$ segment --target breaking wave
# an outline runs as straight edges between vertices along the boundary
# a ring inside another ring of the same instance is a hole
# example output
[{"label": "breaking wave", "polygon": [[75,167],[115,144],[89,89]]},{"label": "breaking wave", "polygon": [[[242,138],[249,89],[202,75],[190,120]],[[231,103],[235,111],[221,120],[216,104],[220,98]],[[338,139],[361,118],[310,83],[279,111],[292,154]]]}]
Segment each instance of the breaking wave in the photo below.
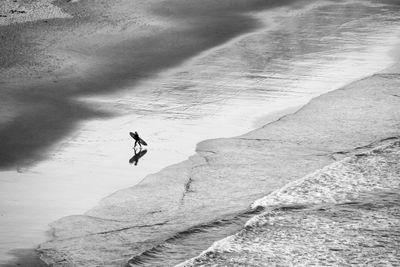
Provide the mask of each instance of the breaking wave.
[{"label": "breaking wave", "polygon": [[199,256],[177,266],[271,266],[347,265],[395,265],[400,263],[400,256],[397,252],[400,244],[400,141],[397,136],[388,142],[375,147],[366,152],[358,153],[323,168],[297,181],[293,182],[254,202],[252,209],[264,209],[263,213],[255,216],[248,221],[243,229],[236,234],[216,242]]},{"label": "breaking wave", "polygon": [[187,255],[196,255],[198,246],[206,247],[210,240],[217,240],[238,231],[242,228],[244,223],[252,217],[264,211],[263,207],[257,207],[257,208],[240,213],[225,217],[221,219],[202,224],[196,226],[180,232],[169,238],[161,244],[157,245],[130,259],[126,266],[169,266],[183,261]]}]

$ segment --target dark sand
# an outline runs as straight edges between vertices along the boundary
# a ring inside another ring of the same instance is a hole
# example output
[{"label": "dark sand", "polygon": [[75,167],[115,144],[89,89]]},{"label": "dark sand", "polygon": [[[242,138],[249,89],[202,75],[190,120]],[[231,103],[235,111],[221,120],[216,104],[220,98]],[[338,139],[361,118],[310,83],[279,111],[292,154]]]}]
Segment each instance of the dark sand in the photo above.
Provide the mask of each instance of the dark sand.
[{"label": "dark sand", "polygon": [[[85,106],[76,101],[77,97],[113,92],[127,85],[133,85],[139,80],[150,77],[161,70],[176,65],[200,52],[224,42],[238,35],[257,27],[258,21],[244,13],[286,4],[294,1],[233,1],[210,1],[206,3],[197,1],[167,1],[151,3],[147,6],[148,16],[172,21],[169,26],[167,23],[155,31],[151,28],[141,37],[136,37],[134,33],[136,25],[130,29],[127,25],[129,18],[121,18],[120,14],[111,12],[135,10],[135,1],[119,0],[111,8],[108,3],[103,6],[87,1],[70,4],[61,1],[57,2],[64,11],[72,15],[74,19],[54,19],[0,27],[0,33],[4,41],[0,42],[0,68],[7,70],[21,64],[27,68],[31,67],[36,71],[20,76],[14,72],[10,79],[3,77],[1,84],[1,94],[15,102],[15,114],[12,119],[0,124],[0,168],[5,169],[28,165],[45,158],[47,150],[56,142],[71,132],[79,121],[113,115],[92,107]],[[80,66],[66,66],[59,62],[63,57],[57,57],[52,50],[65,42],[69,43],[69,49],[90,62],[95,62],[87,71],[79,72]],[[117,24],[111,38],[104,38],[103,30],[113,23]],[[39,44],[48,43],[45,48]],[[52,65],[57,71],[51,70]],[[104,19],[105,14],[109,15]]]},{"label": "dark sand", "polygon": [[[120,264],[130,257],[120,258],[125,254],[137,255],[135,261],[141,259],[148,260],[147,256],[154,244],[162,244],[156,248],[157,254],[152,260],[162,262],[164,245],[168,249],[168,242],[162,243],[173,236],[184,239],[184,233],[195,228],[199,221],[208,221],[210,225],[225,217],[245,211],[254,200],[282,186],[322,167],[348,156],[370,149],[371,144],[376,144],[400,135],[399,123],[400,119],[399,74],[395,67],[386,72],[377,74],[320,97],[314,99],[299,111],[242,136],[205,141],[198,145],[197,154],[185,162],[169,167],[154,175],[149,176],[136,186],[118,192],[103,200],[100,204],[85,215],[66,217],[54,223],[56,238],[52,241],[41,245],[40,250],[47,263],[55,263],[68,257],[68,262],[91,266],[103,262],[110,264]],[[177,246],[177,251],[189,249]],[[176,233],[182,230],[182,236]]]},{"label": "dark sand", "polygon": [[44,267],[49,266],[42,261],[41,261],[36,251],[34,250],[23,249],[19,250],[15,250],[9,253],[15,257],[15,260],[11,261],[7,264],[0,264],[1,267],[14,267],[18,266],[23,267]]},{"label": "dark sand", "polygon": [[[75,129],[77,122],[95,117],[100,118],[114,115],[94,107],[89,107],[76,101],[76,97],[107,93],[115,91],[126,85],[132,85],[144,78],[148,78],[160,71],[178,64],[202,51],[220,44],[234,37],[258,27],[259,22],[245,13],[271,7],[288,4],[295,1],[281,1],[277,3],[270,1],[202,1],[152,1],[137,11],[135,1],[121,0],[102,4],[92,1],[84,1],[72,4],[65,1],[54,1],[62,10],[73,18],[45,18],[41,20],[0,26],[0,104],[6,104],[1,108],[2,116],[0,123],[0,169],[12,169],[33,164],[47,157],[47,153],[52,146]],[[28,249],[11,252],[19,259],[7,266],[40,266],[40,262],[34,252]],[[163,25],[152,25],[153,20],[165,20]],[[137,18],[144,15],[149,18],[149,22]],[[76,57],[81,57],[88,62],[76,61]],[[25,9],[30,15],[29,5]]]},{"label": "dark sand", "polygon": [[[5,149],[0,153],[0,167],[5,169],[33,163],[46,157],[46,153],[52,145],[73,130],[77,122],[95,117],[112,116],[106,112],[82,105],[74,99],[77,97],[115,91],[125,85],[132,85],[141,79],[150,77],[163,69],[171,67],[204,50],[224,42],[233,37],[257,27],[258,22],[242,13],[272,6],[271,1],[255,1],[251,3],[240,1],[223,1],[213,6],[193,1],[185,2],[183,8],[178,1],[171,1],[162,6],[156,3],[152,13],[174,21],[178,19],[183,28],[167,25],[150,34],[145,34],[138,39],[133,33],[126,38],[123,33],[116,35],[114,40],[98,45],[98,40],[104,40],[96,34],[109,22],[102,21],[96,28],[96,18],[101,17],[106,8],[92,7],[90,1],[86,1],[76,8],[72,8],[60,0],[59,5],[65,10],[75,16],[75,19],[57,19],[4,27],[0,29],[9,41],[2,43],[6,49],[0,51],[4,69],[11,68],[16,64],[35,65],[37,58],[29,55],[39,53],[39,59],[45,60],[46,51],[36,51],[36,44],[26,42],[27,37],[43,40],[66,34],[79,55],[86,57],[94,62],[90,69],[82,72],[61,68],[56,73],[46,74],[40,66],[34,75],[27,75],[18,80],[12,76],[1,81],[2,92],[14,101],[19,112],[17,118],[0,124],[0,146]],[[238,153],[227,165],[239,163],[248,165],[247,156],[262,157],[248,147],[254,146],[259,149],[263,138],[249,138],[250,145],[236,143],[247,142],[245,137],[231,140],[233,144],[222,140],[223,146],[235,148],[223,148],[229,157]],[[342,145],[350,151],[355,145],[364,144],[387,135],[381,132],[371,135],[370,129],[364,129],[366,139],[355,138],[360,133],[346,128],[350,125],[340,125],[345,131],[349,130],[355,144],[350,142]],[[196,190],[194,182],[187,183],[186,177],[181,177],[184,193],[178,192],[179,203],[189,201],[186,196]],[[323,153],[312,157],[322,157],[322,164],[318,159],[316,164],[305,168],[301,174],[297,174],[289,179],[293,179],[314,167],[323,165],[333,160]],[[199,147],[200,155],[200,166],[216,151],[207,150],[202,143]],[[249,202],[267,191],[264,187],[260,191],[245,197]],[[288,151],[293,148],[278,147],[269,142],[268,151],[274,151],[271,147]],[[86,35],[82,42],[74,35],[80,32]],[[387,114],[378,112],[375,116],[385,119]],[[22,259],[21,263],[29,262],[27,266],[32,266],[27,252],[28,260]],[[139,186],[152,187],[148,180]],[[364,122],[369,126],[377,123],[373,120]],[[117,1],[122,5],[129,5],[128,1]],[[234,211],[238,209],[234,201],[231,206]],[[226,169],[218,167],[224,177]],[[291,125],[284,132],[290,132]],[[242,178],[253,174],[246,173]],[[215,215],[220,211],[217,206]],[[277,166],[286,166],[285,162]],[[209,143],[213,148],[216,143]],[[170,9],[173,4],[179,5]],[[376,88],[382,86],[375,83]],[[279,185],[287,181],[279,181]],[[189,205],[188,211],[194,207]],[[84,231],[92,232],[90,228]]]}]

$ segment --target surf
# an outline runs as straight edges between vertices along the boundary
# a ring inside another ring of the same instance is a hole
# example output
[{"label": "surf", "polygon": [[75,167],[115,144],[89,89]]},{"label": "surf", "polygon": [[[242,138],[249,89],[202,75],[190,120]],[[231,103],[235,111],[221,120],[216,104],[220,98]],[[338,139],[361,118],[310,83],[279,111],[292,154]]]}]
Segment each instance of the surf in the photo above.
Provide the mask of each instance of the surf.
[{"label": "surf", "polygon": [[[393,137],[387,142],[377,142],[368,149],[327,166],[279,189],[253,203],[252,208],[265,210],[247,221],[240,232],[216,242],[197,257],[177,265],[179,267],[232,264],[241,265],[248,263],[259,266],[267,263],[273,265],[306,265],[310,264],[325,265],[326,261],[357,264],[393,264],[397,262],[391,249],[397,246],[400,242],[395,233],[399,231],[397,224],[399,220],[398,215],[400,204],[400,190],[398,178],[400,167],[400,137]],[[362,253],[371,253],[369,247],[378,248],[386,248],[384,258],[378,255],[365,257]],[[363,247],[354,250],[353,242],[363,242]],[[337,252],[345,251],[354,255],[351,259]]]}]

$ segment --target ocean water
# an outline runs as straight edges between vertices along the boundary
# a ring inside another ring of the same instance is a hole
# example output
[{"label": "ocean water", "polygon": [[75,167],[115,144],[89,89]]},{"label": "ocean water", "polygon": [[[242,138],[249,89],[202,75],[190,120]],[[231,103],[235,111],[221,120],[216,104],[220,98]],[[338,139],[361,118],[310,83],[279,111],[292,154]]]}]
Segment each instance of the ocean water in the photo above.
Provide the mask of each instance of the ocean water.
[{"label": "ocean water", "polygon": [[[161,73],[153,79],[144,81],[135,88],[137,95],[128,89],[112,95],[82,99],[121,111],[122,117],[107,121],[110,131],[117,129],[128,131],[128,125],[139,125],[156,146],[161,147],[166,151],[150,150],[143,160],[143,166],[154,165],[157,156],[168,160],[179,160],[191,155],[195,143],[200,139],[237,135],[270,121],[263,116],[304,105],[312,98],[378,72],[391,65],[396,60],[388,53],[398,42],[399,18],[399,5],[372,1],[325,1],[297,7],[289,6],[253,13],[265,26],[218,47],[204,52],[174,69]],[[197,255],[215,241],[239,231],[250,218],[267,208],[259,204],[250,210],[249,203],[266,194],[266,188],[277,187],[283,182],[265,179],[265,171],[258,164],[266,165],[260,160],[246,169],[237,168],[238,175],[229,176],[230,169],[218,174],[225,180],[213,179],[214,172],[202,172],[205,162],[195,162],[193,169],[186,173],[186,162],[168,167],[159,174],[150,175],[136,186],[115,193],[105,198],[94,208],[82,215],[65,217],[53,223],[54,239],[40,246],[44,256],[61,261],[64,254],[73,262],[89,265],[101,264],[139,266],[172,266]],[[75,140],[95,140],[103,121],[91,124],[86,135]],[[112,149],[118,149],[122,136],[108,141]],[[108,167],[116,163],[106,157],[98,161]],[[215,163],[215,169],[229,164],[228,158]],[[246,182],[239,178],[246,170],[250,178]],[[76,146],[75,154],[84,154],[81,146]],[[202,256],[199,264],[208,264],[209,259]],[[92,147],[106,152],[93,141]],[[218,263],[224,267],[227,263],[223,259]],[[197,150],[207,153],[200,144]],[[154,125],[158,125],[161,130],[154,131]],[[181,143],[178,147],[175,142],[178,137]]]},{"label": "ocean water", "polygon": [[216,242],[200,256],[177,266],[339,266],[397,266],[400,261],[399,249],[400,241],[400,142],[398,138],[392,138],[388,144],[375,146],[368,152],[359,153],[327,166],[301,179],[291,183],[254,202],[253,208],[264,209],[263,213],[252,218],[245,225],[244,229],[234,235]]},{"label": "ocean water", "polygon": [[[157,172],[164,167],[181,161],[193,154],[197,142],[206,139],[243,134],[305,104],[312,98],[377,72],[391,65],[395,60],[388,53],[397,43],[400,26],[398,5],[373,1],[312,1],[305,5],[278,7],[250,14],[260,21],[260,28],[203,52],[174,68],[160,73],[132,87],[127,85],[118,92],[106,95],[79,98],[84,104],[99,105],[120,115],[109,119],[101,119],[82,122],[74,133],[55,145],[50,158],[28,168],[21,167],[16,171],[5,171],[0,173],[0,207],[4,216],[0,217],[1,229],[0,249],[2,258],[7,259],[10,249],[34,246],[47,239],[48,224],[62,217],[77,214],[83,215],[66,217],[53,223],[57,245],[48,242],[42,247],[70,253],[72,259],[94,260],[88,265],[103,263],[126,263],[130,265],[171,266],[197,255],[214,241],[236,232],[256,213],[262,212],[262,208],[250,210],[246,205],[250,198],[255,199],[264,195],[260,188],[235,191],[235,195],[247,196],[238,209],[233,207],[241,200],[234,200],[226,211],[223,205],[208,209],[207,196],[203,196],[208,216],[192,215],[193,206],[188,205],[183,212],[178,214],[176,222],[170,224],[151,215],[158,212],[160,203],[148,200],[150,193],[144,191],[134,196],[139,207],[137,215],[148,214],[133,222],[121,215],[117,207],[131,198],[128,192],[120,191],[104,199],[96,206],[101,199],[118,190],[137,184],[148,174]],[[149,151],[139,162],[137,169],[127,163],[132,156],[132,145],[127,132],[138,129],[144,139],[150,143]],[[89,246],[84,249],[76,244],[90,236],[95,244],[101,234],[105,243],[112,240],[113,250],[104,253]],[[128,240],[129,234],[122,230],[133,225],[138,229],[138,242]],[[167,188],[180,196],[182,185],[171,182]],[[112,238],[108,235],[111,225],[122,234]],[[174,217],[174,205],[164,211]],[[111,205],[115,213],[107,214]],[[190,193],[190,182],[184,186]],[[162,207],[170,205],[167,198]],[[153,193],[161,189],[154,187]]]}]

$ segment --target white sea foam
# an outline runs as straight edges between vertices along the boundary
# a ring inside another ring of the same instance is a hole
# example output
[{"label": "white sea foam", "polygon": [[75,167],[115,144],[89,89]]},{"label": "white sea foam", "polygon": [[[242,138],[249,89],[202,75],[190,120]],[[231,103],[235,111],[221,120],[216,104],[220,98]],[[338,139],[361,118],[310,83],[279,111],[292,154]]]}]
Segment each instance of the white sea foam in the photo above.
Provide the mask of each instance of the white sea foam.
[{"label": "white sea foam", "polygon": [[[399,187],[398,175],[400,170],[399,161],[395,161],[400,157],[399,141],[391,144],[379,146],[368,152],[349,157],[325,167],[297,181],[291,183],[261,199],[254,202],[252,208],[262,207],[266,208],[285,205],[311,205],[327,203],[338,203],[348,201],[357,197],[361,193],[378,189],[384,189],[388,190]],[[245,226],[251,226],[256,223],[261,215],[255,217],[248,222]]]},{"label": "white sea foam", "polygon": [[[400,142],[398,138],[390,143],[378,146],[366,152],[359,153],[327,166],[296,181],[289,184],[254,202],[252,208],[261,207],[267,209],[264,213],[254,217],[247,222],[243,231],[216,242],[208,249],[196,257],[177,266],[221,266],[221,262],[231,265],[242,265],[246,262],[258,262],[259,258],[265,257],[262,262],[268,263],[268,261],[285,265],[290,265],[295,255],[285,258],[284,254],[300,243],[315,238],[319,240],[321,235],[330,237],[330,241],[343,248],[349,245],[339,240],[340,236],[337,232],[332,233],[325,229],[338,227],[339,229],[371,227],[383,227],[388,231],[393,231],[390,226],[399,222],[398,218],[394,216],[390,206],[385,206],[385,202],[398,201],[395,195],[394,200],[386,200],[376,205],[385,207],[383,213],[377,208],[366,208],[367,211],[362,211],[363,206],[374,205],[365,200],[360,200],[363,195],[378,192],[397,192],[400,188],[399,178],[400,170]],[[369,234],[358,233],[364,242],[386,242],[385,235],[374,234],[372,239]],[[292,240],[293,246],[285,242],[295,231],[288,231],[284,229],[289,223],[293,229],[299,228],[296,237],[300,240]],[[336,220],[325,215],[315,214],[320,211],[333,210],[334,217],[341,213],[343,217]],[[387,261],[378,257],[378,262],[383,263],[398,262],[399,258],[389,259],[393,256],[389,252]],[[304,213],[300,212],[292,214],[285,212],[285,208],[289,210],[294,209],[306,210]],[[318,255],[325,260],[332,256],[317,250]],[[300,232],[316,227],[306,236]],[[342,255],[330,260],[348,260]],[[396,245],[400,240],[394,239],[388,246]],[[349,206],[344,208],[332,206],[336,204]],[[281,243],[285,244],[287,251],[282,251]],[[351,205],[359,205],[361,209],[352,208]],[[357,261],[362,261],[360,255],[356,255]],[[304,244],[301,250],[308,251]],[[244,257],[243,262],[239,262],[240,257]],[[279,250],[282,255],[273,253]],[[316,249],[311,247],[310,253]],[[301,265],[306,262],[296,262]],[[376,202],[381,201],[376,197]],[[273,243],[273,238],[278,240]],[[349,217],[346,213],[351,213]],[[309,260],[305,258],[301,260]]]}]

